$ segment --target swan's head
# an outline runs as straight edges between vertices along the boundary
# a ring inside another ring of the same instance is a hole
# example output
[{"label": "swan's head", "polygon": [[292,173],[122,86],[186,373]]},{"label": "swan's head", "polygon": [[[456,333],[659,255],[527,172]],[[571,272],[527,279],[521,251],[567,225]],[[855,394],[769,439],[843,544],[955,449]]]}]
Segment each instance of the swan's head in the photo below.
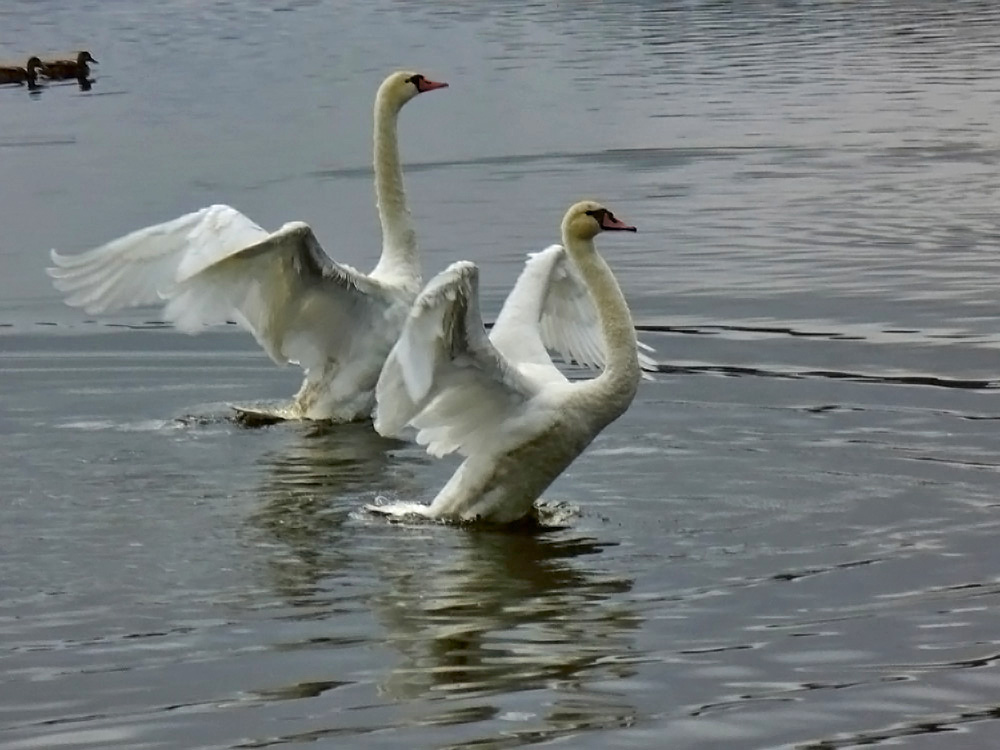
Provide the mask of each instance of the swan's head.
[{"label": "swan's head", "polygon": [[598,202],[589,200],[576,203],[568,210],[563,220],[562,226],[563,234],[573,236],[590,240],[602,231],[626,231],[637,232],[636,227],[624,223],[616,218],[612,212]]},{"label": "swan's head", "polygon": [[387,100],[400,107],[421,93],[447,87],[447,83],[434,81],[417,72],[411,71],[397,71],[388,76],[378,89],[377,100]]},{"label": "swan's head", "polygon": [[37,69],[42,67],[42,63],[39,57],[33,56],[27,60],[26,69],[29,73],[33,73]]},{"label": "swan's head", "polygon": [[92,57],[90,51],[83,50],[78,52],[77,57],[77,64],[82,65],[88,63],[98,64],[98,61]]}]

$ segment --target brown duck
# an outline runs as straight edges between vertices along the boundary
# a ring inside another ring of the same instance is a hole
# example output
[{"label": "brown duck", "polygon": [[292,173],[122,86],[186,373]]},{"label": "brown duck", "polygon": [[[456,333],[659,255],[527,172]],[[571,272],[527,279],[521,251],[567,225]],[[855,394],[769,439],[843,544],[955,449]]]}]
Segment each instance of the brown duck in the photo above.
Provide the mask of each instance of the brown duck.
[{"label": "brown duck", "polygon": [[88,63],[99,63],[91,55],[89,51],[83,50],[78,53],[75,60],[71,59],[61,59],[41,61],[41,72],[44,77],[57,80],[74,79],[85,79],[90,71]]},{"label": "brown duck", "polygon": [[0,66],[0,84],[8,84],[15,83],[20,85],[27,83],[30,88],[34,88],[36,84],[37,70],[41,68],[43,64],[38,57],[34,56],[28,59],[25,67],[18,66],[4,65]]}]

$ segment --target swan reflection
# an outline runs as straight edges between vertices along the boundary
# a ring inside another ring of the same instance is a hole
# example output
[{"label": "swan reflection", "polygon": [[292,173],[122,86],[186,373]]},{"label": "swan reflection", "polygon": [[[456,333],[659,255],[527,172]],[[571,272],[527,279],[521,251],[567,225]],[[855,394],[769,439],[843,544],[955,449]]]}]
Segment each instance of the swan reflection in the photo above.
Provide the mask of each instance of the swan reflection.
[{"label": "swan reflection", "polygon": [[[382,691],[395,699],[478,697],[545,688],[567,691],[566,700],[535,708],[552,726],[583,712],[600,723],[630,721],[636,709],[623,703],[621,696],[587,687],[589,683],[612,681],[632,675],[629,654],[634,650],[633,635],[640,625],[639,615],[620,595],[631,590],[632,580],[579,565],[578,558],[600,552],[603,546],[595,540],[564,531],[541,534],[519,534],[497,531],[461,531],[439,527],[430,542],[405,546],[382,568],[387,590],[372,597],[371,607],[385,630],[385,640],[402,655],[402,662],[379,684]],[[447,716],[431,716],[418,723],[449,721]],[[463,706],[448,702],[448,717]],[[442,549],[450,538],[456,543],[453,550]]]},{"label": "swan reflection", "polygon": [[288,431],[286,444],[260,458],[266,470],[257,492],[261,505],[248,519],[253,544],[271,548],[267,563],[275,589],[294,603],[312,594],[318,581],[346,565],[353,556],[351,549],[342,544],[342,526],[365,500],[380,492],[411,492],[406,455],[393,455],[402,443],[379,436],[368,423],[330,425],[317,423],[298,425]]},{"label": "swan reflection", "polygon": [[[392,523],[357,513],[365,500],[380,492],[413,498],[425,493],[430,465],[420,448],[380,438],[365,424],[287,432],[288,443],[265,458],[267,475],[259,487],[260,507],[249,519],[251,537],[263,560],[264,586],[284,604],[280,616],[285,634],[273,644],[282,652],[315,654],[309,669],[254,687],[254,693],[269,700],[308,697],[330,690],[331,701],[344,700],[352,687],[372,681],[384,700],[364,707],[380,714],[398,704],[402,725],[413,727],[463,723],[485,726],[502,718],[505,735],[530,730],[534,737],[552,738],[591,729],[631,725],[639,712],[618,686],[635,674],[640,616],[629,599],[633,581],[615,572],[604,544],[571,528],[526,531],[462,528],[431,523]],[[373,652],[391,656],[388,666],[372,674]],[[544,689],[545,703],[533,696]]]}]

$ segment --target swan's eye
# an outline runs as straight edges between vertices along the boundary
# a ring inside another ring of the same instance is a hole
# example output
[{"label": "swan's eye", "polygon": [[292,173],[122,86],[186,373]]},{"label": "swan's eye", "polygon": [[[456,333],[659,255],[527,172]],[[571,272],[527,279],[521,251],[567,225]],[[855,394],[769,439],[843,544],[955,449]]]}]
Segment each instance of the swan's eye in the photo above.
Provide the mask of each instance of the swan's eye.
[{"label": "swan's eye", "polygon": [[606,209],[600,208],[586,211],[585,214],[594,218],[598,221],[599,224],[603,224],[604,217],[610,215],[610,212]]},{"label": "swan's eye", "polygon": [[419,91],[424,80],[424,76],[420,74],[416,74],[406,79],[405,83],[412,83]]}]

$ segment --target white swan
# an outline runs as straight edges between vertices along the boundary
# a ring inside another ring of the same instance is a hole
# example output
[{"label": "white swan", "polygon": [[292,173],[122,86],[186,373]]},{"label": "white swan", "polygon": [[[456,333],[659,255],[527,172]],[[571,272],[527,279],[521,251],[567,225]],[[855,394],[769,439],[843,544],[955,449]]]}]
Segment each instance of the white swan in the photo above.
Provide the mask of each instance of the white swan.
[{"label": "white swan", "polygon": [[297,362],[305,372],[303,384],[291,403],[272,412],[245,408],[245,414],[290,419],[327,419],[340,422],[369,418],[374,405],[374,389],[383,361],[398,336],[422,282],[416,241],[405,199],[397,139],[397,117],[403,105],[418,94],[447,86],[406,70],[389,74],[377,91],[374,113],[374,153],[375,187],[382,232],[382,253],[370,275],[328,258],[307,223],[290,222],[271,234],[232,207],[216,204],[165,223],[144,228],[74,257],[51,252],[54,267],[46,269],[57,289],[67,294],[66,302],[93,314],[166,300],[164,316],[183,332],[195,333],[207,326],[234,320],[250,332],[275,363]]},{"label": "white swan", "polygon": [[[593,238],[603,230],[633,230],[598,203],[586,200],[570,207],[562,222],[563,245],[585,286],[585,295],[576,294],[559,269],[562,248],[552,247],[530,260],[488,338],[481,320],[478,297],[478,268],[469,261],[456,262],[436,276],[420,294],[378,380],[375,430],[386,436],[396,435],[408,424],[417,429],[417,440],[435,457],[458,451],[466,458],[429,506],[406,507],[433,518],[508,523],[530,514],[535,500],[608,424],[622,414],[633,400],[641,374],[636,335],[629,308],[611,270],[594,247]],[[592,380],[570,381],[554,366],[546,351],[547,345],[582,361],[603,365],[603,372]],[[595,304],[599,336],[587,322]]]}]

